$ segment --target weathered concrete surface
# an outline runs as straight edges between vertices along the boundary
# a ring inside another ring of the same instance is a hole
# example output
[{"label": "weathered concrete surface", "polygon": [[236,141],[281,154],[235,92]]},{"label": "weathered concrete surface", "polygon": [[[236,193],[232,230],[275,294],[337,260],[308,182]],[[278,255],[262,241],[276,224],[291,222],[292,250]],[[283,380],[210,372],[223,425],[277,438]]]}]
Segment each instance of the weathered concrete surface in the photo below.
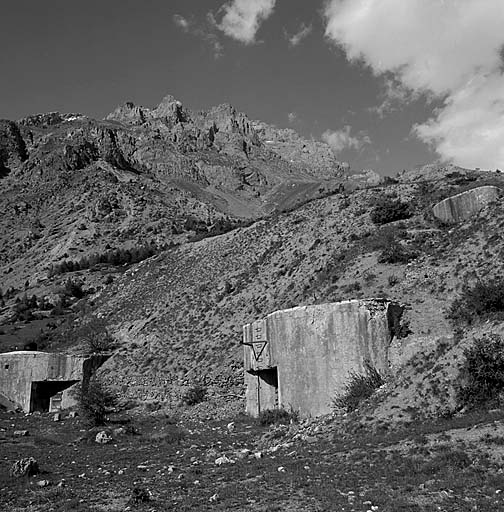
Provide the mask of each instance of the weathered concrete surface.
[{"label": "weathered concrete surface", "polygon": [[89,378],[96,369],[103,363],[106,358],[101,356],[81,357],[35,351],[17,351],[0,354],[0,394],[13,404],[15,404],[26,412],[31,412],[35,410],[49,410],[51,397],[63,392],[60,403],[62,408],[73,404],[73,400],[64,392],[70,387]]},{"label": "weathered concrete surface", "polygon": [[447,223],[455,223],[469,218],[474,214],[481,210],[484,206],[498,198],[501,192],[500,188],[493,186],[482,186],[453,196],[445,199],[434,206],[433,211],[434,216],[440,220]]},{"label": "weathered concrete surface", "polygon": [[387,372],[389,367],[388,349],[403,310],[402,306],[385,299],[368,299],[301,307],[274,312],[263,319],[244,326],[244,360],[246,393],[246,409],[249,414],[257,416],[261,410],[279,407],[296,410],[303,416],[314,416],[330,412],[332,398],[343,390],[353,371],[363,373],[367,361],[381,372]]}]

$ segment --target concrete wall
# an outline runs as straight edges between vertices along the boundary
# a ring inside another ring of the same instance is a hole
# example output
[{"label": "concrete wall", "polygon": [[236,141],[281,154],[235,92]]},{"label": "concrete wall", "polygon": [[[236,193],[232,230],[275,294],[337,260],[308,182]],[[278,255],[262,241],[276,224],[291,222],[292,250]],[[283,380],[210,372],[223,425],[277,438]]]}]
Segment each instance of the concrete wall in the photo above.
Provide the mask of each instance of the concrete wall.
[{"label": "concrete wall", "polygon": [[[343,390],[353,372],[364,372],[366,360],[381,372],[387,372],[389,367],[388,349],[392,338],[392,331],[402,311],[400,306],[384,299],[369,299],[348,301],[296,308],[274,312],[263,319],[244,326],[244,357],[247,409],[248,413],[255,416],[262,410],[278,406],[299,411],[302,416],[313,416],[331,412],[331,402],[335,395]],[[266,382],[276,368],[278,380],[278,390]]]},{"label": "concrete wall", "polygon": [[498,187],[492,186],[482,186],[445,199],[437,204],[433,208],[433,214],[442,221],[448,223],[455,223],[469,218],[474,214],[481,210],[485,205],[499,197],[501,191]]},{"label": "concrete wall", "polygon": [[[27,412],[31,412],[34,408],[34,397],[32,391],[38,387],[45,393],[55,393],[89,377],[89,370],[84,371],[85,367],[95,370],[104,359],[93,357],[89,358],[34,351],[17,351],[0,354],[0,393]],[[64,403],[68,406],[71,401],[67,396]]]}]

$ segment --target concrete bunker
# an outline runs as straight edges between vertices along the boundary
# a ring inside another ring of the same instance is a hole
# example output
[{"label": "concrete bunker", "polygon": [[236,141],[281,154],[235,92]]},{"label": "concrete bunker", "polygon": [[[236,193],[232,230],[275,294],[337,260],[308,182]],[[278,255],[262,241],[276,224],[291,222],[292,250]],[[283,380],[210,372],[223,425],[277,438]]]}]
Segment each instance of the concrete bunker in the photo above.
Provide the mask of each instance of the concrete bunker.
[{"label": "concrete bunker", "polygon": [[364,373],[366,362],[385,374],[390,367],[389,350],[392,339],[399,331],[404,306],[390,300],[378,298],[365,300],[354,300],[310,306],[304,306],[278,311],[243,327],[244,361],[246,392],[246,411],[253,416],[258,416],[265,409],[283,408],[296,410],[303,416],[316,416],[331,412],[331,402],[335,395],[343,390],[352,372]]},{"label": "concrete bunker", "polygon": [[79,383],[85,384],[96,370],[109,356],[95,355],[87,357],[34,351],[17,351],[0,354],[0,405],[8,409],[21,409],[26,412],[38,411],[43,412],[60,410],[74,405],[75,401],[69,392],[70,388]]},{"label": "concrete bunker", "polygon": [[493,186],[481,186],[452,196],[445,199],[433,206],[433,213],[436,218],[446,223],[456,223],[470,218],[488,204],[497,199],[501,196],[502,192],[500,188]]}]

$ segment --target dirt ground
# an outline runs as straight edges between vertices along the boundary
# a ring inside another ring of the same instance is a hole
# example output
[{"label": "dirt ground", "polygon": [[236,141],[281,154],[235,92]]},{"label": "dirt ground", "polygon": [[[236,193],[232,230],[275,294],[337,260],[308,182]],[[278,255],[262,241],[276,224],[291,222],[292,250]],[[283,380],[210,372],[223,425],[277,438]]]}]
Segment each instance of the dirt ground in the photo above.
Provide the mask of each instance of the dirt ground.
[{"label": "dirt ground", "polygon": [[[417,422],[402,430],[371,432],[355,421],[326,418],[289,425],[266,427],[245,416],[220,420],[176,419],[163,413],[127,413],[116,414],[104,429],[88,429],[81,418],[63,417],[61,421],[53,422],[53,414],[33,415],[0,412],[0,510],[12,512],[120,511],[213,510],[256,511],[370,511],[374,512],[491,511],[504,510],[504,475],[503,471],[504,411],[498,411],[431,423]],[[14,478],[9,473],[14,461],[33,456],[39,464],[39,475]],[[99,430],[105,430],[113,440],[106,444],[98,444],[94,439]],[[28,430],[27,435],[15,435],[18,430]]]}]

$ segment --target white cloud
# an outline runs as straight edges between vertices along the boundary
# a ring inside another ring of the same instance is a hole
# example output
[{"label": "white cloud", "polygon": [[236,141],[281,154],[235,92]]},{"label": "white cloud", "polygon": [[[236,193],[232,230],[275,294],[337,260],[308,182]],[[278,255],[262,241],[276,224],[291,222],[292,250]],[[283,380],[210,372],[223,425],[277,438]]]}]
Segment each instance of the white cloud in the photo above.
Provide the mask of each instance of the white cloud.
[{"label": "white cloud", "polygon": [[286,38],[288,39],[290,47],[295,47],[312,32],[312,24],[308,25],[302,23],[297,32],[291,35],[286,33]]},{"label": "white cloud", "polygon": [[400,82],[390,77],[385,77],[383,84],[383,90],[382,94],[383,100],[381,104],[367,109],[371,112],[376,114],[381,118],[385,117],[385,115],[396,110],[405,105],[418,98],[419,95],[414,93],[415,92],[406,87]]},{"label": "white cloud", "polygon": [[445,102],[443,108],[438,111],[436,116],[423,124],[414,125],[414,132],[424,141],[432,144],[443,158],[471,168],[478,167],[492,169],[504,167],[504,75],[495,73],[476,77],[462,88],[452,93]]},{"label": "white cloud", "polygon": [[190,23],[187,19],[182,16],[178,14],[174,14],[176,15],[173,15],[173,20],[176,25],[185,31],[189,30],[190,24]]},{"label": "white cloud", "polygon": [[351,136],[351,126],[347,125],[341,130],[326,130],[322,135],[322,140],[330,146],[334,154],[337,155],[345,149],[350,149],[359,150],[366,144],[370,144],[371,142],[370,138],[364,132],[360,132],[355,136]]},{"label": "white cloud", "polygon": [[220,23],[216,26],[228,36],[245,44],[252,44],[256,42],[255,37],[261,23],[267,19],[273,12],[276,0],[235,0],[222,6],[222,9],[225,13]]},{"label": "white cloud", "polygon": [[392,74],[404,87],[416,93],[423,93],[442,100],[443,104],[428,122],[414,126],[414,133],[424,141],[432,144],[442,158],[469,167],[495,168],[504,166],[504,85],[501,52],[504,42],[504,10],[502,0],[330,0],[325,9],[327,23],[326,36],[343,48],[349,60],[365,62],[376,75]]}]

